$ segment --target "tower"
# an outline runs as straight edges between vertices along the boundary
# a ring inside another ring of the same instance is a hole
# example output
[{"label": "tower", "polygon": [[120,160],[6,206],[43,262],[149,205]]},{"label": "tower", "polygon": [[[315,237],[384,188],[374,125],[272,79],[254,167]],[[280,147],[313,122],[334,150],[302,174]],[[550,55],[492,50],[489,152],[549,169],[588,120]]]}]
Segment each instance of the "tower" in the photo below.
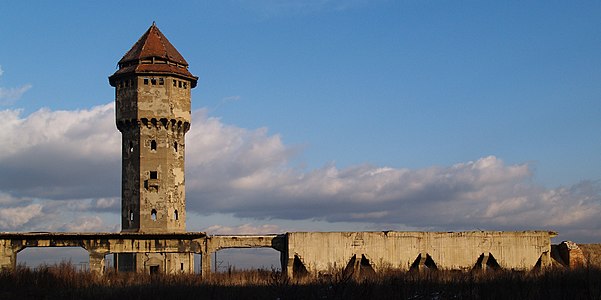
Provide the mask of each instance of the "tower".
[{"label": "tower", "polygon": [[[122,135],[122,232],[158,233],[185,232],[186,228],[184,163],[185,145],[185,134],[190,129],[191,113],[191,89],[195,87],[198,79],[188,71],[188,63],[167,39],[154,23],[148,29],[118,63],[118,70],[108,78],[110,85],[116,88],[116,124]],[[188,271],[193,266],[193,256],[186,254],[150,254],[126,255],[122,254],[115,258],[118,268],[122,270],[139,270],[172,272],[176,270]]]}]

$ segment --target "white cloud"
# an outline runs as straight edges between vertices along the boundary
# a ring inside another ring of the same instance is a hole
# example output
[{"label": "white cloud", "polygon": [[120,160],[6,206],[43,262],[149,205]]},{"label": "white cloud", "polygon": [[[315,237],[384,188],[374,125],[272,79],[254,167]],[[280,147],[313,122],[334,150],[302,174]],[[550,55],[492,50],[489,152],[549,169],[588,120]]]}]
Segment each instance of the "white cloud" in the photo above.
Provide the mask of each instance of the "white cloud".
[{"label": "white cloud", "polygon": [[[584,181],[573,186],[548,189],[532,183],[532,172],[528,164],[507,164],[494,155],[445,167],[433,167],[413,170],[383,166],[358,165],[342,169],[331,163],[312,171],[296,168],[289,163],[299,150],[284,144],[279,135],[269,134],[266,128],[250,130],[224,124],[219,119],[208,117],[205,109],[193,113],[193,125],[186,139],[186,165],[187,209],[198,214],[220,213],[258,220],[318,220],[330,222],[352,222],[371,223],[377,228],[391,223],[399,227],[417,227],[435,230],[462,230],[481,229],[504,230],[539,229],[557,230],[584,239],[599,233],[601,226],[601,184],[595,181]],[[0,226],[13,229],[19,228],[85,230],[116,227],[120,224],[103,224],[92,213],[119,213],[120,185],[120,135],[114,124],[114,105],[108,104],[87,110],[67,111],[52,111],[43,109],[23,118],[18,110],[0,110],[0,141],[0,211],[5,216]],[[226,234],[235,233],[273,233],[282,228],[276,226],[245,224],[231,227],[216,225],[206,229],[210,232]],[[43,205],[44,215],[34,214],[15,217],[24,211],[15,199],[27,201],[26,205]],[[35,217],[35,224],[25,225]],[[25,199],[37,199],[35,203]]]},{"label": "white cloud", "polygon": [[73,232],[113,232],[118,230],[113,226],[107,226],[101,218],[97,216],[88,216],[86,217],[77,217],[74,221],[67,224],[65,226],[66,231]]},{"label": "white cloud", "polygon": [[33,219],[40,216],[42,212],[42,206],[39,204],[33,204],[21,207],[0,208],[0,228],[3,229],[14,230],[19,228],[23,226],[29,222]]},{"label": "white cloud", "polygon": [[[19,87],[10,88],[0,87],[0,105],[9,105],[13,103],[17,100],[21,98],[22,95],[30,89],[32,88],[32,84],[26,84]],[[1,76],[5,73],[0,65],[0,76]]]},{"label": "white cloud", "polygon": [[255,225],[248,223],[237,226],[233,226],[213,225],[203,230],[209,234],[225,235],[242,234],[276,234],[285,232],[278,225],[268,224],[259,225]]}]

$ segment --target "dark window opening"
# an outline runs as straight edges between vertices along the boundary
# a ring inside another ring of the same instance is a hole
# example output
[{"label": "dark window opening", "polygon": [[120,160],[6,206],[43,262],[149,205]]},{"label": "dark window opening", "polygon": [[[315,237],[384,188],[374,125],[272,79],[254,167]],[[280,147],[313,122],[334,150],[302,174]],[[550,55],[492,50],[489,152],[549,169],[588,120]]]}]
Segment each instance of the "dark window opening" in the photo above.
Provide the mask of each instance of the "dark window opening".
[{"label": "dark window opening", "polygon": [[154,78],[151,79],[151,84],[154,85],[156,85],[157,84],[157,80]]},{"label": "dark window opening", "polygon": [[293,275],[296,279],[298,276],[298,278],[307,276],[309,274],[308,271],[305,266],[297,255],[294,256],[294,257],[292,269],[293,269]]},{"label": "dark window opening", "polygon": [[151,150],[156,150],[157,148],[157,144],[155,140],[151,140],[150,146],[151,148]]},{"label": "dark window opening", "polygon": [[175,80],[173,80],[173,87],[177,87],[177,81]]},{"label": "dark window opening", "polygon": [[187,82],[184,82],[183,84],[183,88],[186,89],[187,89]]},{"label": "dark window opening", "polygon": [[497,261],[491,253],[488,253],[488,256],[483,253],[479,257],[474,267],[474,269],[479,270],[500,270],[501,268]]},{"label": "dark window opening", "polygon": [[174,142],[174,149],[176,153],[178,150],[178,143],[176,142]]},{"label": "dark window opening", "polygon": [[158,179],[158,171],[150,171],[150,179]]},{"label": "dark window opening", "polygon": [[182,81],[178,81],[178,84],[179,88],[182,88]]},{"label": "dark window opening", "polygon": [[182,272],[184,269],[184,263],[181,263],[181,267],[180,268]]},{"label": "dark window opening", "polygon": [[178,212],[176,209],[174,212],[174,220],[178,220],[179,216]]},{"label": "dark window opening", "polygon": [[410,268],[410,270],[437,270],[437,266],[432,258],[429,254],[426,254],[426,257],[423,257],[421,252],[412,264]]},{"label": "dark window opening", "polygon": [[152,221],[156,221],[157,219],[157,212],[154,208],[151,212],[151,217]]},{"label": "dark window opening", "polygon": [[149,79],[148,78],[144,78],[144,85],[148,85],[149,81]]},{"label": "dark window opening", "polygon": [[158,274],[159,274],[159,266],[155,266],[157,265],[153,266],[149,266],[149,270],[151,275]]},{"label": "dark window opening", "polygon": [[159,85],[164,85],[164,79],[163,78],[159,78]]}]

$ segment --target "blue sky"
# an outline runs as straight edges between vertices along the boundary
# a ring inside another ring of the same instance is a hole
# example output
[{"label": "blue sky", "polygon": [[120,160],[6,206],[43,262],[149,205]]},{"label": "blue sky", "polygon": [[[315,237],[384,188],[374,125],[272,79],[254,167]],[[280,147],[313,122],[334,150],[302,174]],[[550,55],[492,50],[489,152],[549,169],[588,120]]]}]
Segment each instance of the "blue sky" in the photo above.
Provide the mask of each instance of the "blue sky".
[{"label": "blue sky", "polygon": [[190,71],[201,78],[192,98],[195,119],[187,139],[188,229],[230,233],[296,230],[469,230],[480,229],[503,230],[540,229],[559,230],[560,238],[588,242],[601,241],[599,217],[601,210],[601,137],[601,4],[597,1],[326,1],[229,1],[167,2],[151,1],[1,2],[0,19],[0,114],[4,115],[2,152],[0,172],[0,230],[119,230],[119,136],[114,124],[114,91],[106,78],[116,70],[116,63],[154,21],[190,64]]}]

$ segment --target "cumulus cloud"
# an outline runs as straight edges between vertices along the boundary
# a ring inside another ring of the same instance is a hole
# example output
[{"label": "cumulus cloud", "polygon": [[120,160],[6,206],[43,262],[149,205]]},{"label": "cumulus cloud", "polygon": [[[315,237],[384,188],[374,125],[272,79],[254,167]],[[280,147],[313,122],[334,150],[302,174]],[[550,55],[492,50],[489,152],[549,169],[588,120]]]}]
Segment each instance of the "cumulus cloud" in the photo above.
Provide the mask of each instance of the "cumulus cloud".
[{"label": "cumulus cloud", "polygon": [[0,117],[3,121],[0,127],[0,140],[4,141],[0,147],[0,191],[10,191],[13,195],[57,199],[112,197],[119,195],[120,187],[120,136],[115,127],[113,103],[88,110],[64,111],[51,111],[47,109],[41,109],[23,118],[19,110],[0,110]]},{"label": "cumulus cloud", "polygon": [[236,226],[213,225],[203,230],[209,234],[223,235],[244,234],[275,234],[285,232],[277,225],[269,224],[255,225],[248,223]]},{"label": "cumulus cloud", "polygon": [[40,216],[42,212],[42,206],[38,204],[32,204],[27,206],[17,207],[12,207],[4,208],[0,209],[0,228],[4,229],[13,230],[17,229],[23,226],[28,223],[33,219]]},{"label": "cumulus cloud", "polygon": [[[0,87],[0,105],[9,105],[13,103],[20,98],[26,92],[33,87],[32,86],[31,84],[26,84],[19,87],[15,87],[11,88]],[[1,65],[0,67],[0,77],[4,74],[4,70],[3,72]]]},{"label": "cumulus cloud", "polygon": [[[507,164],[497,157],[489,156],[449,166],[409,169],[364,164],[341,169],[332,163],[313,170],[297,168],[289,163],[300,149],[285,145],[278,134],[270,134],[266,128],[251,130],[225,124],[218,119],[209,117],[205,109],[193,112],[193,126],[186,138],[186,169],[187,209],[200,215],[219,213],[258,220],[318,220],[326,222],[357,222],[374,224],[374,228],[394,223],[401,227],[416,227],[437,230],[468,230],[479,229],[502,230],[541,229],[558,230],[575,238],[600,237],[601,190],[600,181],[583,181],[572,186],[550,189],[532,183],[532,170],[528,164]],[[113,212],[119,215],[120,175],[120,135],[114,124],[114,105],[109,104],[86,110],[68,111],[40,110],[24,118],[18,110],[0,110],[0,140],[0,171],[0,228],[39,228],[46,224],[60,224],[47,227],[78,231],[112,227],[119,224],[103,224],[94,214]],[[282,228],[272,225],[257,225],[246,224],[238,226],[217,225],[207,228],[207,232],[223,234],[244,233],[273,233]],[[75,212],[69,219],[62,210]],[[24,214],[26,205],[31,206],[28,214]],[[41,217],[38,208],[45,212]],[[33,218],[38,225],[31,225]]]}]

